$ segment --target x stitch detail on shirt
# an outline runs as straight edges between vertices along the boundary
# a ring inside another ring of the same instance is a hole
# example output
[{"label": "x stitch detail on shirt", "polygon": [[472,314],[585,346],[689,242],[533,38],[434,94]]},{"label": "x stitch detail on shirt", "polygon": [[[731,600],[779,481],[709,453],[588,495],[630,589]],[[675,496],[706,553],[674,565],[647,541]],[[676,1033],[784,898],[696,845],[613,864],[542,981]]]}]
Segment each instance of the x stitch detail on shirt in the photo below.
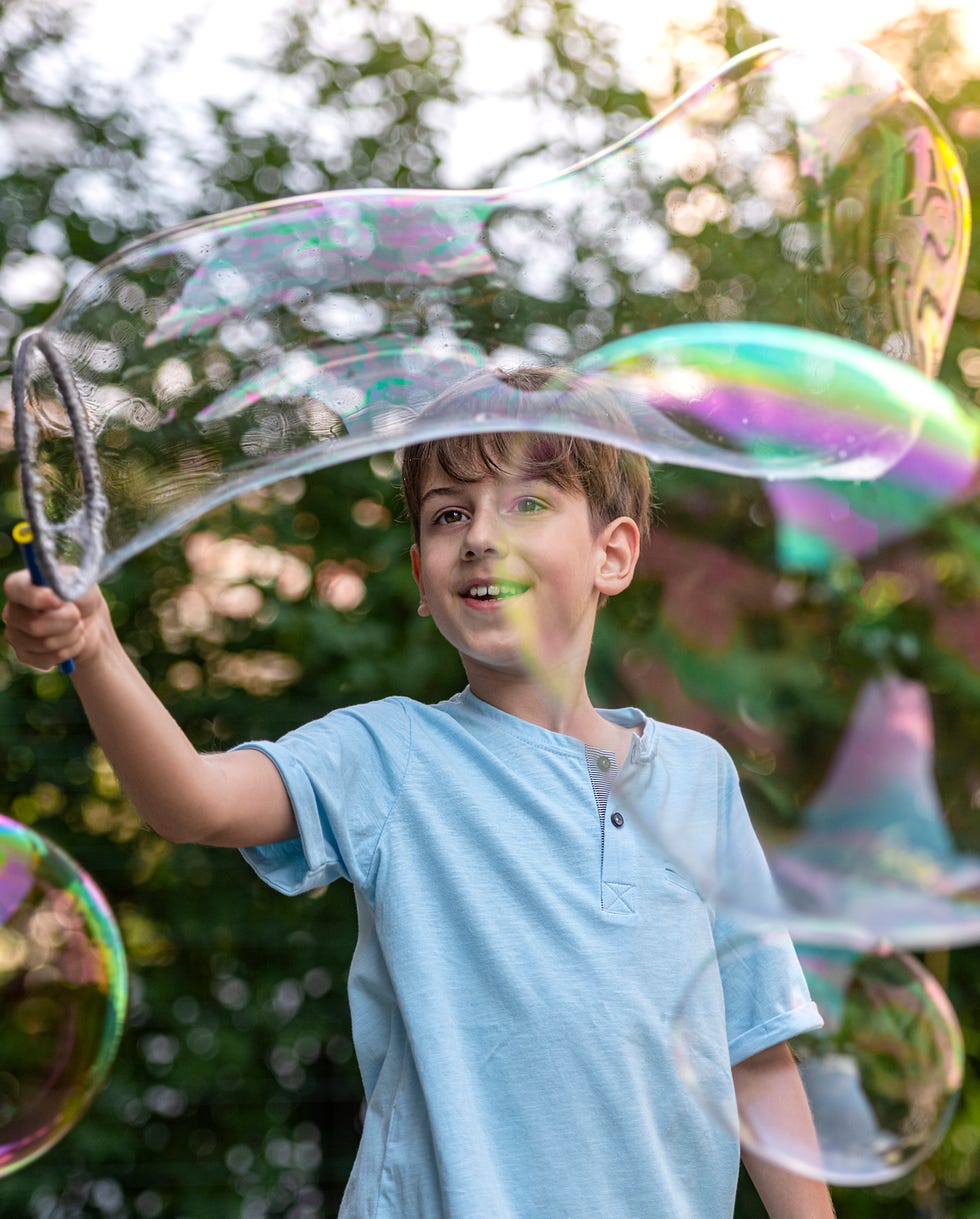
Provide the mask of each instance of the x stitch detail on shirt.
[{"label": "x stitch detail on shirt", "polygon": [[606,912],[636,914],[634,901],[635,883],[603,882],[604,902],[604,908]]}]

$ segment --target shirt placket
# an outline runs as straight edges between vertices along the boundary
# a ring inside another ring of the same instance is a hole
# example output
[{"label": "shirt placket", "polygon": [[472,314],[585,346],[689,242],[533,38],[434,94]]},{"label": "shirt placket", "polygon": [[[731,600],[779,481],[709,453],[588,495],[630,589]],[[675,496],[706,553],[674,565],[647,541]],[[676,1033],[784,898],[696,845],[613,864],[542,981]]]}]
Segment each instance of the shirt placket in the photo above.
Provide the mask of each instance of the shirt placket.
[{"label": "shirt placket", "polygon": [[[635,831],[617,797],[619,774],[612,754],[587,747],[586,754],[599,816],[600,848],[600,906],[602,913],[617,918],[636,919]],[[623,768],[624,773],[632,764],[628,758]]]}]

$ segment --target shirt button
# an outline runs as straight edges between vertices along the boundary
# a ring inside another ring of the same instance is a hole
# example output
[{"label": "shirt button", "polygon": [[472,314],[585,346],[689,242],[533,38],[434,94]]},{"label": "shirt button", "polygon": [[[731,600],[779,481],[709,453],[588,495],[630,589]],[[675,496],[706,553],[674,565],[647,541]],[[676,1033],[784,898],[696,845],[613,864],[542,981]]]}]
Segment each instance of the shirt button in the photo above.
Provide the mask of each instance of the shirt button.
[{"label": "shirt button", "polygon": [[611,759],[605,755],[599,755],[596,760],[596,764],[601,771],[605,772],[609,770],[611,765]]},{"label": "shirt button", "polygon": [[617,828],[621,828],[624,823],[624,816],[619,812],[617,811],[612,814],[610,819],[613,825]]}]

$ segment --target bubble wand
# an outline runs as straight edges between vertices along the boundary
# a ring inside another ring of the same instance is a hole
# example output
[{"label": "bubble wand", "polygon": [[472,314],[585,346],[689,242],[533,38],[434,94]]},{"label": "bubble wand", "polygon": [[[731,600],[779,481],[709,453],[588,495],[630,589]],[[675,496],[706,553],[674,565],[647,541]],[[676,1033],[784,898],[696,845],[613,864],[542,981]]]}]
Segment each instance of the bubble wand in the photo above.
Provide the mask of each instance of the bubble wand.
[{"label": "bubble wand", "polygon": [[[18,545],[25,564],[30,573],[33,584],[37,586],[48,586],[38,563],[34,548],[34,534],[28,522],[22,521],[15,526],[12,532],[13,541]],[[69,658],[58,665],[59,671],[67,675],[75,671],[75,661]]]}]

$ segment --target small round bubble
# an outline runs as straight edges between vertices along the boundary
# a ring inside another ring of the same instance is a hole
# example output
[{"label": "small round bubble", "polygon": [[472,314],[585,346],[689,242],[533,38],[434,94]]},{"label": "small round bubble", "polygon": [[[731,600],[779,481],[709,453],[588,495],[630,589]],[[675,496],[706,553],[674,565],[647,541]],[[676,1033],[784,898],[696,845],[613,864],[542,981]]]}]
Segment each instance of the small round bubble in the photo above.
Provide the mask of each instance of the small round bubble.
[{"label": "small round bubble", "polygon": [[[963,1039],[953,1008],[938,981],[912,956],[887,952],[863,954],[832,946],[796,944],[798,959],[823,1026],[790,1038],[786,1060],[793,1082],[783,1076],[778,1089],[740,1088],[736,1096],[710,1087],[709,1050],[684,1018],[693,994],[716,983],[717,971],[735,970],[749,956],[784,950],[785,933],[771,931],[743,937],[696,971],[673,1019],[673,1056],[682,1079],[700,1099],[711,1119],[739,1136],[743,1148],[787,1170],[838,1185],[871,1186],[903,1177],[938,1146],[948,1127],[961,1088],[964,1065]],[[786,1105],[795,1091],[799,1104]]]},{"label": "small round bubble", "polygon": [[109,1072],[120,1038],[126,1010],[127,968],[120,933],[106,901],[94,882],[67,854],[39,834],[6,817],[0,816],[0,1065],[0,1178],[13,1172],[46,1152],[78,1122]]}]

